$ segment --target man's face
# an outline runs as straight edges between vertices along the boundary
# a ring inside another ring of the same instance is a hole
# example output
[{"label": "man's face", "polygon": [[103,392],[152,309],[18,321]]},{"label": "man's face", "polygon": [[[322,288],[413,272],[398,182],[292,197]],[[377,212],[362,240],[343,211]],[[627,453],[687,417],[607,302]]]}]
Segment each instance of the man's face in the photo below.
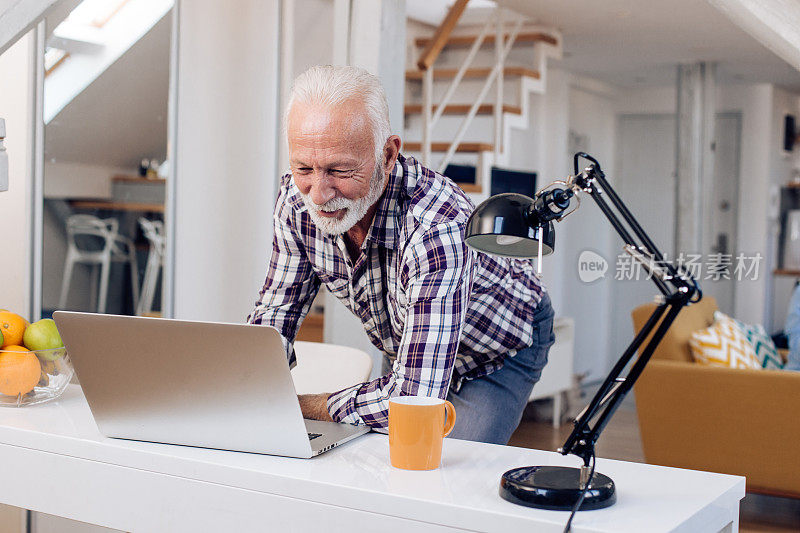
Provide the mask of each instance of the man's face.
[{"label": "man's face", "polygon": [[294,180],[315,224],[323,232],[333,235],[345,233],[364,217],[369,209],[381,196],[385,182],[383,170],[376,162],[371,126],[361,105],[357,102],[347,103],[332,109],[318,105],[299,103],[293,105],[288,118],[287,129],[290,164]]}]

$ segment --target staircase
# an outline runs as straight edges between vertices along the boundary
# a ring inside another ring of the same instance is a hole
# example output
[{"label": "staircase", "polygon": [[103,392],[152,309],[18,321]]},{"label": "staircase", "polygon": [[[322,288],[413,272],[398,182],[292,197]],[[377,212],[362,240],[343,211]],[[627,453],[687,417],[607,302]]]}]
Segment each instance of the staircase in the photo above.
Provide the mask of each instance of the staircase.
[{"label": "staircase", "polygon": [[557,30],[534,25],[519,15],[501,7],[490,10],[477,10],[458,23],[469,0],[457,0],[433,35],[416,35],[409,30],[409,49],[419,60],[415,67],[406,71],[404,153],[413,155],[428,167],[443,173],[449,164],[471,165],[475,167],[475,182],[461,185],[477,202],[490,195],[492,166],[506,167],[510,166],[510,138],[512,129],[527,130],[531,124],[531,94],[545,94],[548,58],[561,58],[561,36]]}]

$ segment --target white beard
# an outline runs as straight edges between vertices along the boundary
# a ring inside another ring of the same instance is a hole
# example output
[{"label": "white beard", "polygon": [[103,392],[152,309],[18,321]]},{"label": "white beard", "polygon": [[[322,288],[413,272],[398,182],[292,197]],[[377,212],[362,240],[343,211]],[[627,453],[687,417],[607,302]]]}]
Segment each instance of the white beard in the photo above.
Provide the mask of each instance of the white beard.
[{"label": "white beard", "polygon": [[[365,216],[367,212],[380,198],[384,190],[387,180],[378,164],[376,172],[372,177],[369,191],[364,197],[354,200],[343,198],[335,198],[322,205],[315,204],[308,195],[301,193],[300,194],[316,227],[324,233],[333,236],[343,234],[349,230]],[[332,212],[345,209],[344,216],[339,219],[320,215],[319,211]]]}]

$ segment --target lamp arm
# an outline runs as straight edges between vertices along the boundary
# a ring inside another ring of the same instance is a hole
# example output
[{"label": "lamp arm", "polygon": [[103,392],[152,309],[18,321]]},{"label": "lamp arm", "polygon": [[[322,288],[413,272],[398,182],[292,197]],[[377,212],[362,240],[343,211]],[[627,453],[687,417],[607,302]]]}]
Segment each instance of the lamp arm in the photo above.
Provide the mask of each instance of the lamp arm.
[{"label": "lamp arm", "polygon": [[[584,461],[584,465],[588,466],[598,438],[617,409],[640,375],[677,315],[685,304],[674,302],[660,304],[651,315],[646,324],[627,348],[587,407],[575,419],[575,426],[563,445],[558,451],[564,455],[571,454],[576,455]],[[640,356],[626,377],[619,377],[644,341],[658,325],[657,329],[643,349]]]},{"label": "lamp arm", "polygon": [[[632,256],[639,261],[646,254],[659,263],[659,271],[649,276],[662,294],[662,303],[658,305],[646,323],[626,349],[586,408],[575,418],[573,430],[559,451],[562,455],[573,454],[582,458],[585,466],[589,465],[597,439],[646,366],[655,350],[682,308],[701,299],[702,294],[695,279],[668,262],[605,178],[598,162],[587,154],[580,152],[575,155],[575,175],[571,179],[575,188],[589,194],[626,245],[637,253]],[[638,350],[641,354],[626,377],[620,377]],[[579,171],[579,158],[585,158],[593,163],[582,172]],[[603,197],[604,192],[608,196],[611,206]]]}]

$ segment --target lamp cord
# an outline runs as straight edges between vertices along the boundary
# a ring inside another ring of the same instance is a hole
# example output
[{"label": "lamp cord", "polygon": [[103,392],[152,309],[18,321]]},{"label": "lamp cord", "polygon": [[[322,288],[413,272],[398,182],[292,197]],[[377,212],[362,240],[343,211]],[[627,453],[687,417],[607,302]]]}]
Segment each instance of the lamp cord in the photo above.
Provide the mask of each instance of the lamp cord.
[{"label": "lamp cord", "polygon": [[596,460],[594,450],[592,450],[591,459],[591,467],[588,479],[578,499],[572,509],[570,516],[563,532],[564,533],[570,533],[572,521],[577,511],[583,503],[586,493],[593,479],[595,468],[595,464]]}]

